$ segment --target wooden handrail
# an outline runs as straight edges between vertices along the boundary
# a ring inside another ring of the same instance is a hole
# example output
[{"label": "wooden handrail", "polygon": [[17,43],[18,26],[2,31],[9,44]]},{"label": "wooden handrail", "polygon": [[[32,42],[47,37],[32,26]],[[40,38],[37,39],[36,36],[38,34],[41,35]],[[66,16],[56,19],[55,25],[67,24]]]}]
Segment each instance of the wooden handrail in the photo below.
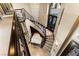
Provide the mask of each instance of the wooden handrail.
[{"label": "wooden handrail", "polygon": [[23,51],[25,56],[30,56],[30,54],[26,40],[23,33],[23,30],[19,21],[16,17],[16,14],[14,12],[14,18],[12,24],[12,28],[10,41],[8,55],[11,56],[21,56],[22,54],[20,46],[20,40],[23,45],[24,51]]}]

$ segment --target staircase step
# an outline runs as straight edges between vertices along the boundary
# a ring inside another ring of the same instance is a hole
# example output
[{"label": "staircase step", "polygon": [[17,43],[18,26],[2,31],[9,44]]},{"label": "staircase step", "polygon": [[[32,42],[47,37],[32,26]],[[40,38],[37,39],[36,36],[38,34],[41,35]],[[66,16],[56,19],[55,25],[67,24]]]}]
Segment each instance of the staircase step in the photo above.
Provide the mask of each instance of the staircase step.
[{"label": "staircase step", "polygon": [[55,40],[52,38],[46,38],[46,40]]},{"label": "staircase step", "polygon": [[44,46],[43,49],[45,49],[50,52],[52,48],[53,42],[49,42],[47,41]]},{"label": "staircase step", "polygon": [[53,40],[55,38],[46,38],[46,40]]},{"label": "staircase step", "polygon": [[46,41],[45,45],[46,44],[49,44],[50,45],[54,43],[51,41]]},{"label": "staircase step", "polygon": [[52,39],[46,39],[46,41],[55,41]]},{"label": "staircase step", "polygon": [[45,45],[46,44],[51,45],[54,43],[50,41],[46,41]]},{"label": "staircase step", "polygon": [[49,52],[51,51],[51,49],[45,46],[42,48],[46,50]]},{"label": "staircase step", "polygon": [[53,37],[49,37],[51,38],[47,38],[44,46],[47,45],[50,49],[52,47],[54,39],[53,41]]},{"label": "staircase step", "polygon": [[53,37],[53,35],[46,35],[46,37]]},{"label": "staircase step", "polygon": [[55,40],[49,39],[47,40],[45,41],[47,42],[53,42]]},{"label": "staircase step", "polygon": [[47,47],[51,49],[52,47],[52,45],[45,44],[45,47]]},{"label": "staircase step", "polygon": [[55,38],[52,36],[46,36],[46,38]]},{"label": "staircase step", "polygon": [[54,44],[52,43],[46,42],[44,46],[46,45],[51,46]]},{"label": "staircase step", "polygon": [[44,49],[50,53],[51,50],[47,48],[42,48]]}]

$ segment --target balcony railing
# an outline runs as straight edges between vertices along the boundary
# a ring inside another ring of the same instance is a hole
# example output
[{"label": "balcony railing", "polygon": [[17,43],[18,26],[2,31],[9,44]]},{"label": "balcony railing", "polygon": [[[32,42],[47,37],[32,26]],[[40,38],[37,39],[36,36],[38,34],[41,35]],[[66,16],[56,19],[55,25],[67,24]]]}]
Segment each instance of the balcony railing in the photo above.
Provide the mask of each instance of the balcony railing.
[{"label": "balcony railing", "polygon": [[11,56],[21,56],[25,55],[26,56],[30,56],[29,50],[28,47],[26,40],[24,36],[23,30],[21,25],[20,22],[16,16],[15,12],[14,14],[14,18],[12,23],[12,27],[11,36],[9,48],[8,55]]}]

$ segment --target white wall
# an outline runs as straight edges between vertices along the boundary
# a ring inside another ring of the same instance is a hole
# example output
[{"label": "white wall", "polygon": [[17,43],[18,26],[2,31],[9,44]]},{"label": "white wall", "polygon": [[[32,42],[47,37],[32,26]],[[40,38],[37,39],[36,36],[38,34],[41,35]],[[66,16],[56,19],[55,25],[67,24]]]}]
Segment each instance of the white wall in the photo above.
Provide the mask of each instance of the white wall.
[{"label": "white wall", "polygon": [[5,56],[9,55],[8,54],[9,46],[11,37],[11,33],[12,25],[13,15],[7,15],[7,18],[5,15],[0,22],[0,55]]},{"label": "white wall", "polygon": [[39,9],[40,3],[32,3],[30,4],[31,12],[31,13],[35,20],[38,21],[39,19]]},{"label": "white wall", "polygon": [[25,11],[27,11],[31,14],[30,4],[28,3],[12,3],[14,9],[19,9],[23,8],[27,10]]},{"label": "white wall", "polygon": [[19,9],[23,8],[27,10],[26,11],[30,13],[34,18],[37,22],[39,18],[39,5],[41,4],[37,3],[14,3],[12,4],[14,9]]},{"label": "white wall", "polygon": [[40,4],[39,17],[39,22],[46,27],[47,27],[48,17],[49,8],[49,4],[47,3],[42,3]]},{"label": "white wall", "polygon": [[65,4],[64,7],[65,8],[64,11],[60,24],[57,30],[56,36],[55,37],[55,41],[53,45],[51,53],[52,55],[56,55],[57,54],[59,50],[66,38],[68,34],[71,29],[72,26],[76,20],[79,15],[79,4]]}]

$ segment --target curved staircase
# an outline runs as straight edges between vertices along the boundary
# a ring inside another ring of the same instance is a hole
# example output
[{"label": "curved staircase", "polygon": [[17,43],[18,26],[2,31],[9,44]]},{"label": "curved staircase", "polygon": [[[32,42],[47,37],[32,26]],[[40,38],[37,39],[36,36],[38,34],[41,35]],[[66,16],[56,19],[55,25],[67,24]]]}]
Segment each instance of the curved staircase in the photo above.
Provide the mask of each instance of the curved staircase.
[{"label": "curved staircase", "polygon": [[[34,52],[32,51],[35,50],[39,54],[39,51],[38,50],[42,50],[42,52],[41,53],[45,51],[49,52],[46,54],[51,55],[50,52],[52,48],[53,42],[54,42],[54,35],[53,32],[46,28],[46,27],[44,27],[42,24],[39,23],[39,22],[34,21],[34,18],[25,9],[18,9],[16,10],[16,15],[21,22],[21,25],[23,29],[24,34],[27,41],[31,41],[29,40],[30,38],[28,33],[29,33],[28,28],[27,28],[27,24],[26,24],[27,22],[25,22],[28,19],[34,26],[33,28],[34,28],[41,33],[44,38],[43,39],[41,43],[42,47],[37,46],[38,47],[37,51],[33,47],[35,46],[31,44],[31,45],[28,42],[29,50],[30,50],[30,54],[33,55]],[[21,17],[20,16],[18,16],[18,14],[21,14]],[[17,13],[18,11],[21,11],[19,13]],[[21,12],[23,10],[23,12]],[[33,50],[31,50],[33,48]],[[22,16],[22,15],[24,15]],[[31,30],[30,31],[31,32]],[[32,33],[31,33],[32,34]],[[32,46],[31,46],[32,45]]]}]

